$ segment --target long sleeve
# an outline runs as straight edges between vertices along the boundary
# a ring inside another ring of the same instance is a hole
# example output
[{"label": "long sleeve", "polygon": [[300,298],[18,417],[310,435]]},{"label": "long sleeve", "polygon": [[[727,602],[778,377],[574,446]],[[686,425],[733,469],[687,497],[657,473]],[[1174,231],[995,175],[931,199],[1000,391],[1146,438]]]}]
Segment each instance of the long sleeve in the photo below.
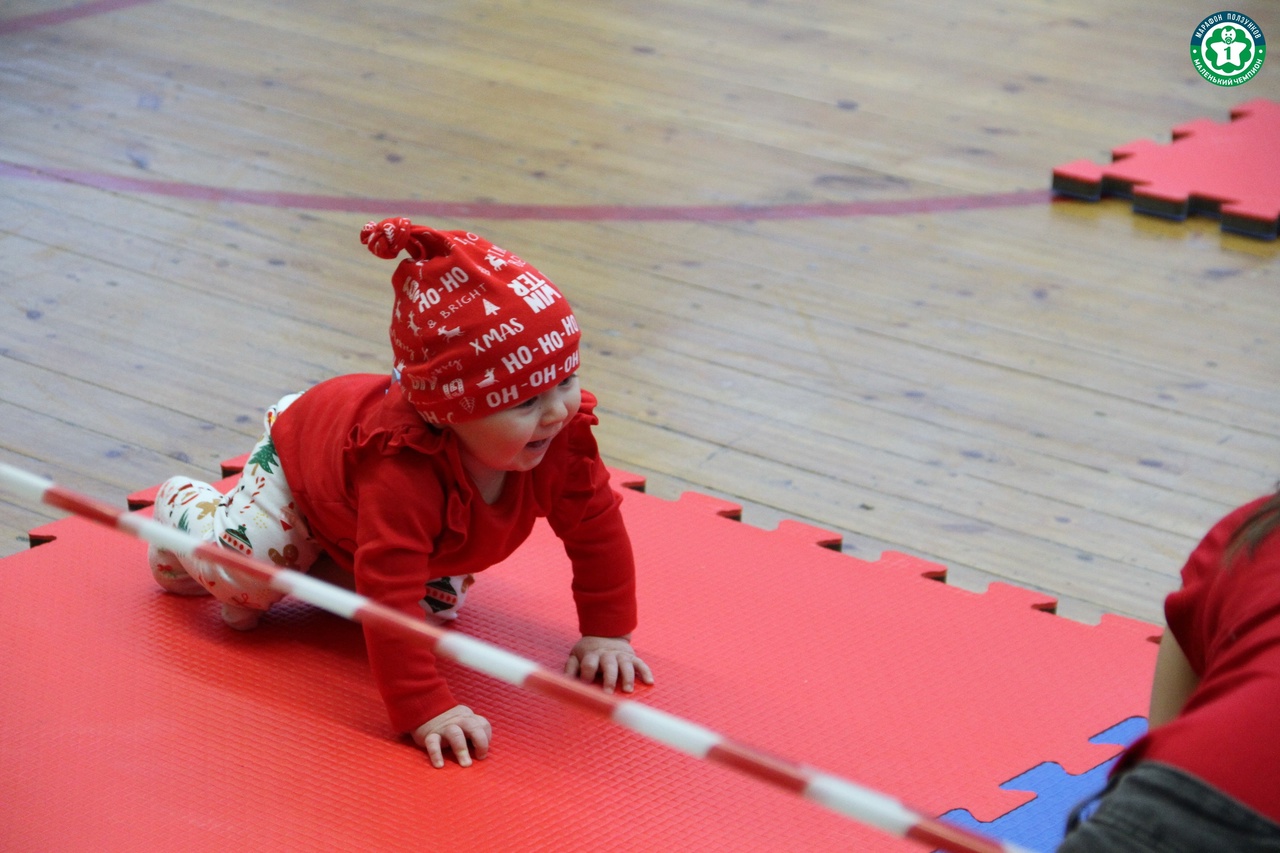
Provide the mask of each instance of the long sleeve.
[{"label": "long sleeve", "polygon": [[[353,557],[357,592],[415,619],[425,618],[421,602],[426,582],[431,578],[431,544],[438,538],[444,498],[437,479],[426,458],[409,465],[410,457],[390,461],[376,457],[360,468],[355,485],[358,495],[357,543]],[[434,654],[420,641],[368,625],[364,629],[370,666],[393,726],[399,731],[412,731],[424,722],[458,704],[442,676],[438,673]]]},{"label": "long sleeve", "polygon": [[621,497],[609,486],[609,473],[599,454],[590,426],[595,420],[588,407],[588,417],[573,426],[568,439],[571,460],[563,476],[561,493],[548,517],[553,530],[562,541],[573,568],[573,595],[578,615],[580,632],[585,635],[618,636],[628,634],[636,628],[637,617],[634,556],[621,511]]}]

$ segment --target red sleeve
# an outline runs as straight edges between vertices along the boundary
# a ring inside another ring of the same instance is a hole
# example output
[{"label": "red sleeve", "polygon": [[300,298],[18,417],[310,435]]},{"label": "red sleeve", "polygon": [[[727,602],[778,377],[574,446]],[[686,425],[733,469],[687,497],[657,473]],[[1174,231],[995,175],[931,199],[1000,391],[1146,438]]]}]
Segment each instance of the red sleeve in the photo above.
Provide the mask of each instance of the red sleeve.
[{"label": "red sleeve", "polygon": [[1234,510],[1213,526],[1193,551],[1182,569],[1182,586],[1166,598],[1165,605],[1166,622],[1196,674],[1203,677],[1209,644],[1218,634],[1219,611],[1211,605],[1210,591],[1221,570],[1223,557],[1233,535],[1266,499],[1262,498]]},{"label": "red sleeve", "polygon": [[634,557],[621,512],[621,497],[609,486],[609,473],[599,454],[590,426],[597,421],[590,411],[595,398],[589,398],[583,414],[571,426],[569,462],[562,481],[562,492],[547,520],[562,541],[573,568],[572,591],[579,619],[579,631],[584,635],[613,637],[629,634],[636,628],[637,616]]},{"label": "red sleeve", "polygon": [[[444,496],[430,459],[410,453],[393,458],[375,454],[354,470],[358,515],[354,571],[357,592],[418,620],[425,617],[420,603],[430,574],[431,545],[439,534]],[[425,644],[397,633],[365,625],[365,634],[369,664],[394,728],[405,733],[458,704],[436,667],[435,657]]]}]

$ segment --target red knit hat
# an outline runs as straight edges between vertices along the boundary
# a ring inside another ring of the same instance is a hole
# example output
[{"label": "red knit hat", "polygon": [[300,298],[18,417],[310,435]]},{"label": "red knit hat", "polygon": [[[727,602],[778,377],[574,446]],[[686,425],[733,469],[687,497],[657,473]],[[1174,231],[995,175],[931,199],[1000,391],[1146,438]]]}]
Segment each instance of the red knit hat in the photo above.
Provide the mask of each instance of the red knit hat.
[{"label": "red knit hat", "polygon": [[442,231],[415,225],[405,218],[389,218],[363,227],[360,240],[378,257],[394,260],[403,250],[409,254],[392,274],[395,298],[390,334],[397,378],[409,403],[432,424],[460,423],[493,414],[551,388],[575,372],[579,363],[580,329],[564,296],[532,266],[477,235],[460,231]]}]

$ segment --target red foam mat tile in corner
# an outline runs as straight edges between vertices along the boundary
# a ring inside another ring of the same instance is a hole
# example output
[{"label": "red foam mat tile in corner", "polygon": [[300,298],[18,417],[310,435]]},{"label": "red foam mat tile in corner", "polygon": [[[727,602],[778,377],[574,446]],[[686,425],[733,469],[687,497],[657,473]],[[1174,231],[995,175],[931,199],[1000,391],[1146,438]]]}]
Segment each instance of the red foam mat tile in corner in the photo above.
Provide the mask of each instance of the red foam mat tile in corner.
[{"label": "red foam mat tile in corner", "polygon": [[[592,717],[445,663],[456,693],[495,725],[491,758],[469,769],[432,770],[416,749],[392,737],[368,674],[359,627],[297,603],[278,608],[255,631],[240,635],[222,626],[212,601],[163,595],[148,578],[142,544],[74,518],[47,526],[53,542],[0,561],[0,592],[10,614],[0,624],[0,830],[11,850],[289,850],[917,850],[753,779],[682,755]],[[1096,766],[1116,749],[1088,744],[1088,737],[1143,709],[1155,647],[1121,625],[1084,626],[990,595],[975,595],[918,576],[930,565],[898,554],[870,564],[804,541],[812,531],[761,531],[721,517],[722,503],[691,497],[673,503],[628,490],[623,504],[640,566],[641,625],[635,644],[656,671],[658,685],[639,691],[638,699],[767,750],[890,793],[932,814],[965,807],[982,821],[1004,814],[1027,798],[997,786],[1043,760],[1059,761],[1070,773]],[[567,565],[556,539],[541,525],[516,556],[480,576],[457,627],[557,670],[576,636]]]},{"label": "red foam mat tile in corner", "polygon": [[1202,118],[1173,128],[1171,144],[1158,145],[1150,140],[1138,140],[1112,150],[1112,163],[1104,167],[1087,160],[1074,161],[1057,166],[1052,173],[1052,189],[1061,194],[1093,200],[1112,194],[1131,197],[1136,211],[1179,219],[1200,211],[1221,215],[1222,229],[1265,239],[1275,239],[1280,225],[1280,172],[1275,167],[1275,153],[1280,143],[1280,102],[1258,98],[1233,107],[1227,124]]}]

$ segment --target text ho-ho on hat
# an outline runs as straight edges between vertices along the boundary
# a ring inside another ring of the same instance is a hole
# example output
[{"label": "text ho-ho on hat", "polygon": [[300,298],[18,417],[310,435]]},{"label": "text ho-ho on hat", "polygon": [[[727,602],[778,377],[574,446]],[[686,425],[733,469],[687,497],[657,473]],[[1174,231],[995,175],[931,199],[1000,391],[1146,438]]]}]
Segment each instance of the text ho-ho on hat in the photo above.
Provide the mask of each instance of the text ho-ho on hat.
[{"label": "text ho-ho on hat", "polygon": [[389,260],[407,252],[392,275],[395,297],[390,334],[396,375],[409,403],[431,424],[461,423],[495,413],[552,388],[576,371],[579,361],[580,330],[569,305],[557,288],[531,265],[477,235],[461,231],[441,231],[414,224],[405,218],[391,218],[364,226],[360,240],[377,256]]}]

